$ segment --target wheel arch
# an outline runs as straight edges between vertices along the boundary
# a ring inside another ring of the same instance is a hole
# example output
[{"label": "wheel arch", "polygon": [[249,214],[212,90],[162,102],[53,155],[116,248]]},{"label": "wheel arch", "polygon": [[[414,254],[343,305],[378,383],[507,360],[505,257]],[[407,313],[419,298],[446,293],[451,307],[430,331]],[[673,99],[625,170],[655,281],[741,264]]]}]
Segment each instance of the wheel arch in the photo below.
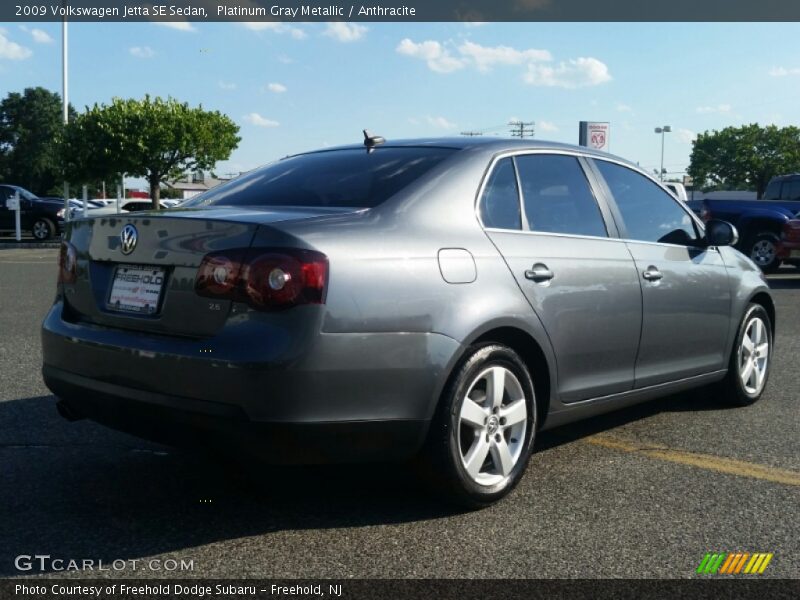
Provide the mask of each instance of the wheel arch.
[{"label": "wheel arch", "polygon": [[774,341],[776,326],[775,320],[776,312],[774,302],[771,296],[767,292],[762,290],[753,295],[749,300],[748,304],[753,303],[760,305],[765,309],[769,317],[772,336]]},{"label": "wheel arch", "polygon": [[476,332],[464,344],[464,350],[456,366],[464,359],[469,348],[479,344],[496,343],[507,346],[516,352],[528,368],[534,385],[534,391],[537,401],[537,421],[540,429],[544,423],[550,410],[551,400],[555,382],[555,371],[552,364],[539,341],[529,332],[518,326],[511,324],[496,324],[490,328]]}]

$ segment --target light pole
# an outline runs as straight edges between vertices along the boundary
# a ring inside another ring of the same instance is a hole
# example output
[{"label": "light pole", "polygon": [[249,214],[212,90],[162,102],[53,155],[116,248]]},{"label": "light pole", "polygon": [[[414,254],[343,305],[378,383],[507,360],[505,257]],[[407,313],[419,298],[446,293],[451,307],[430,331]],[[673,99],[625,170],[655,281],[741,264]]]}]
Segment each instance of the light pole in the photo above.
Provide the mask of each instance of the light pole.
[{"label": "light pole", "polygon": [[665,126],[655,128],[655,133],[661,135],[661,165],[659,173],[659,178],[663,183],[664,175],[664,140],[665,134],[671,132],[671,126],[667,125],[663,125]]},{"label": "light pole", "polygon": [[[66,11],[62,21],[62,92],[63,114],[63,122],[65,129],[69,119],[68,105],[69,107],[68,96],[68,31]],[[69,220],[70,209],[69,198],[69,185],[66,179],[66,171],[64,172],[65,178],[63,183],[64,203],[65,207],[64,214],[64,221]],[[67,2],[64,2],[65,7]]]}]

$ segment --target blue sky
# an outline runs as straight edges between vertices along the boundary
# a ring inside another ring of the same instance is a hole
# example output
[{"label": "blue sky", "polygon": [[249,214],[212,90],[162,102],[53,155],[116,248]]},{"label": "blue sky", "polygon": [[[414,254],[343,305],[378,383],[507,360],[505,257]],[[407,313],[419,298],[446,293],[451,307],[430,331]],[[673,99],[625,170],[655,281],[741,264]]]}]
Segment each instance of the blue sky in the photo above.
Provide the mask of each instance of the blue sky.
[{"label": "blue sky", "polygon": [[[122,23],[70,23],[70,101],[78,108],[114,97],[169,96],[225,112],[241,125],[242,142],[231,158],[216,169],[221,173],[247,170],[289,153],[330,145],[360,141],[362,127],[389,138],[449,135],[468,129],[506,135],[510,118],[536,122],[536,138],[577,143],[578,120],[611,121],[611,151],[652,170],[660,161],[660,140],[652,128],[669,123],[674,130],[666,139],[665,164],[670,173],[678,174],[686,168],[694,133],[745,123],[800,124],[800,24],[671,24],[533,23],[468,25],[453,23],[350,24]],[[0,23],[0,96],[35,84],[61,91],[61,24],[25,25]]]}]

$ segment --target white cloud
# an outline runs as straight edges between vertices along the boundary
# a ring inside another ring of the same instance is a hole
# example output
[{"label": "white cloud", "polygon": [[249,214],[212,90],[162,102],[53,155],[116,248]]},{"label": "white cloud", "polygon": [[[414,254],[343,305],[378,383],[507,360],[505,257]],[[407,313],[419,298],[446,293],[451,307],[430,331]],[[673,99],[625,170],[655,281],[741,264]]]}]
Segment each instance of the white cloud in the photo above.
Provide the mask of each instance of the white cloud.
[{"label": "white cloud", "polygon": [[618,103],[615,109],[619,112],[632,112],[632,107],[629,105],[622,103]]},{"label": "white cloud", "polygon": [[336,22],[326,23],[326,27],[323,35],[330,37],[338,41],[347,43],[356,41],[364,37],[369,28],[354,23]]},{"label": "white cloud", "polygon": [[523,78],[526,83],[536,86],[551,87],[559,87],[571,89],[581,87],[593,86],[608,82],[612,79],[606,64],[593,57],[580,57],[580,58],[563,61],[556,66],[537,64],[530,64]]},{"label": "white cloud", "polygon": [[228,91],[236,90],[237,88],[237,84],[232,82],[219,81],[218,84],[220,88],[220,89]]},{"label": "white cloud", "polygon": [[136,46],[129,49],[129,53],[133,56],[137,58],[148,59],[154,57],[156,53],[151,47],[147,46]]},{"label": "white cloud", "polygon": [[430,40],[418,43],[414,42],[408,38],[404,38],[396,48],[396,52],[417,59],[424,60],[429,68],[433,71],[440,73],[448,73],[462,68],[466,65],[463,61],[451,55],[449,51],[445,48],[439,42]]},{"label": "white cloud", "polygon": [[538,131],[551,133],[560,131],[559,129],[554,123],[544,120],[537,122],[535,126]]},{"label": "white cloud", "polygon": [[476,21],[466,21],[465,23],[464,21],[464,26],[468,28],[475,28],[484,26],[488,24],[488,22]]},{"label": "white cloud", "polygon": [[302,29],[285,24],[281,22],[242,22],[241,25],[250,30],[259,32],[263,31],[267,31],[278,34],[287,34],[294,39],[304,39],[308,36]]},{"label": "white cloud", "polygon": [[441,129],[453,129],[457,128],[457,125],[448,120],[444,117],[440,116],[426,116],[425,120],[430,126]]},{"label": "white cloud", "polygon": [[287,87],[285,85],[278,83],[268,83],[266,87],[268,91],[275,93],[283,93],[287,91]]},{"label": "white cloud", "polygon": [[714,106],[700,106],[696,108],[696,112],[701,114],[716,113],[728,113],[732,110],[732,106],[729,104],[721,104]]},{"label": "white cloud", "polygon": [[489,70],[495,65],[516,65],[553,60],[550,52],[546,50],[534,49],[519,50],[508,46],[487,47],[467,40],[458,49],[459,53],[464,57],[471,60],[479,71],[485,72]]},{"label": "white cloud", "polygon": [[278,122],[264,117],[257,112],[253,112],[243,117],[244,121],[252,125],[263,127],[275,127],[280,126]]},{"label": "white cloud", "polygon": [[800,68],[773,67],[769,72],[769,75],[775,77],[783,77],[791,75],[800,75]]},{"label": "white cloud", "polygon": [[696,139],[697,135],[696,133],[688,129],[681,128],[676,131],[677,137],[679,141],[683,143],[690,144]]},{"label": "white cloud", "polygon": [[5,34],[5,30],[0,30],[0,60],[4,59],[11,60],[22,60],[28,58],[32,55],[32,51],[30,49],[20,45],[8,39]]},{"label": "white cloud", "polygon": [[48,33],[43,30],[36,28],[31,29],[26,26],[22,25],[19,27],[23,31],[30,34],[33,39],[34,43],[45,44],[50,44],[54,42],[54,40]]},{"label": "white cloud", "polygon": [[582,57],[554,64],[552,55],[549,51],[541,49],[519,49],[507,46],[484,46],[467,40],[456,48],[457,53],[452,50],[453,43],[449,41],[449,46],[434,40],[417,42],[405,37],[396,48],[396,53],[425,61],[429,69],[438,73],[448,73],[471,66],[481,72],[486,72],[497,66],[528,66],[523,78],[530,85],[570,88],[599,85],[612,79],[607,65],[594,57]]},{"label": "white cloud", "polygon": [[195,26],[189,22],[185,21],[161,21],[153,23],[156,25],[169,28],[180,31],[187,32],[196,32],[197,30]]}]

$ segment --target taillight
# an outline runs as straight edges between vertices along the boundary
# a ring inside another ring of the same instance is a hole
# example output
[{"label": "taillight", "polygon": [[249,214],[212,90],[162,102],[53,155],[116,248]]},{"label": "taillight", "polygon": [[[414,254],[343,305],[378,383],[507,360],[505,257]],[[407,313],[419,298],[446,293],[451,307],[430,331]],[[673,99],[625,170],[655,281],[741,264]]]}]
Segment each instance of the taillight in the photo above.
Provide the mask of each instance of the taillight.
[{"label": "taillight", "polygon": [[75,282],[77,275],[77,252],[74,246],[68,242],[62,240],[60,247],[58,266],[59,264],[58,283],[70,284]]},{"label": "taillight", "polygon": [[227,299],[245,303],[258,310],[278,310],[302,304],[324,304],[328,270],[328,261],[325,255],[311,250],[282,248],[278,249],[254,249],[217,252],[205,256],[199,268],[194,288],[200,296]]},{"label": "taillight", "polygon": [[782,234],[782,238],[789,241],[800,241],[800,220],[795,219],[787,221],[784,225]]},{"label": "taillight", "polygon": [[711,210],[706,202],[704,202],[700,214],[701,219],[704,223],[710,221],[712,218]]}]

